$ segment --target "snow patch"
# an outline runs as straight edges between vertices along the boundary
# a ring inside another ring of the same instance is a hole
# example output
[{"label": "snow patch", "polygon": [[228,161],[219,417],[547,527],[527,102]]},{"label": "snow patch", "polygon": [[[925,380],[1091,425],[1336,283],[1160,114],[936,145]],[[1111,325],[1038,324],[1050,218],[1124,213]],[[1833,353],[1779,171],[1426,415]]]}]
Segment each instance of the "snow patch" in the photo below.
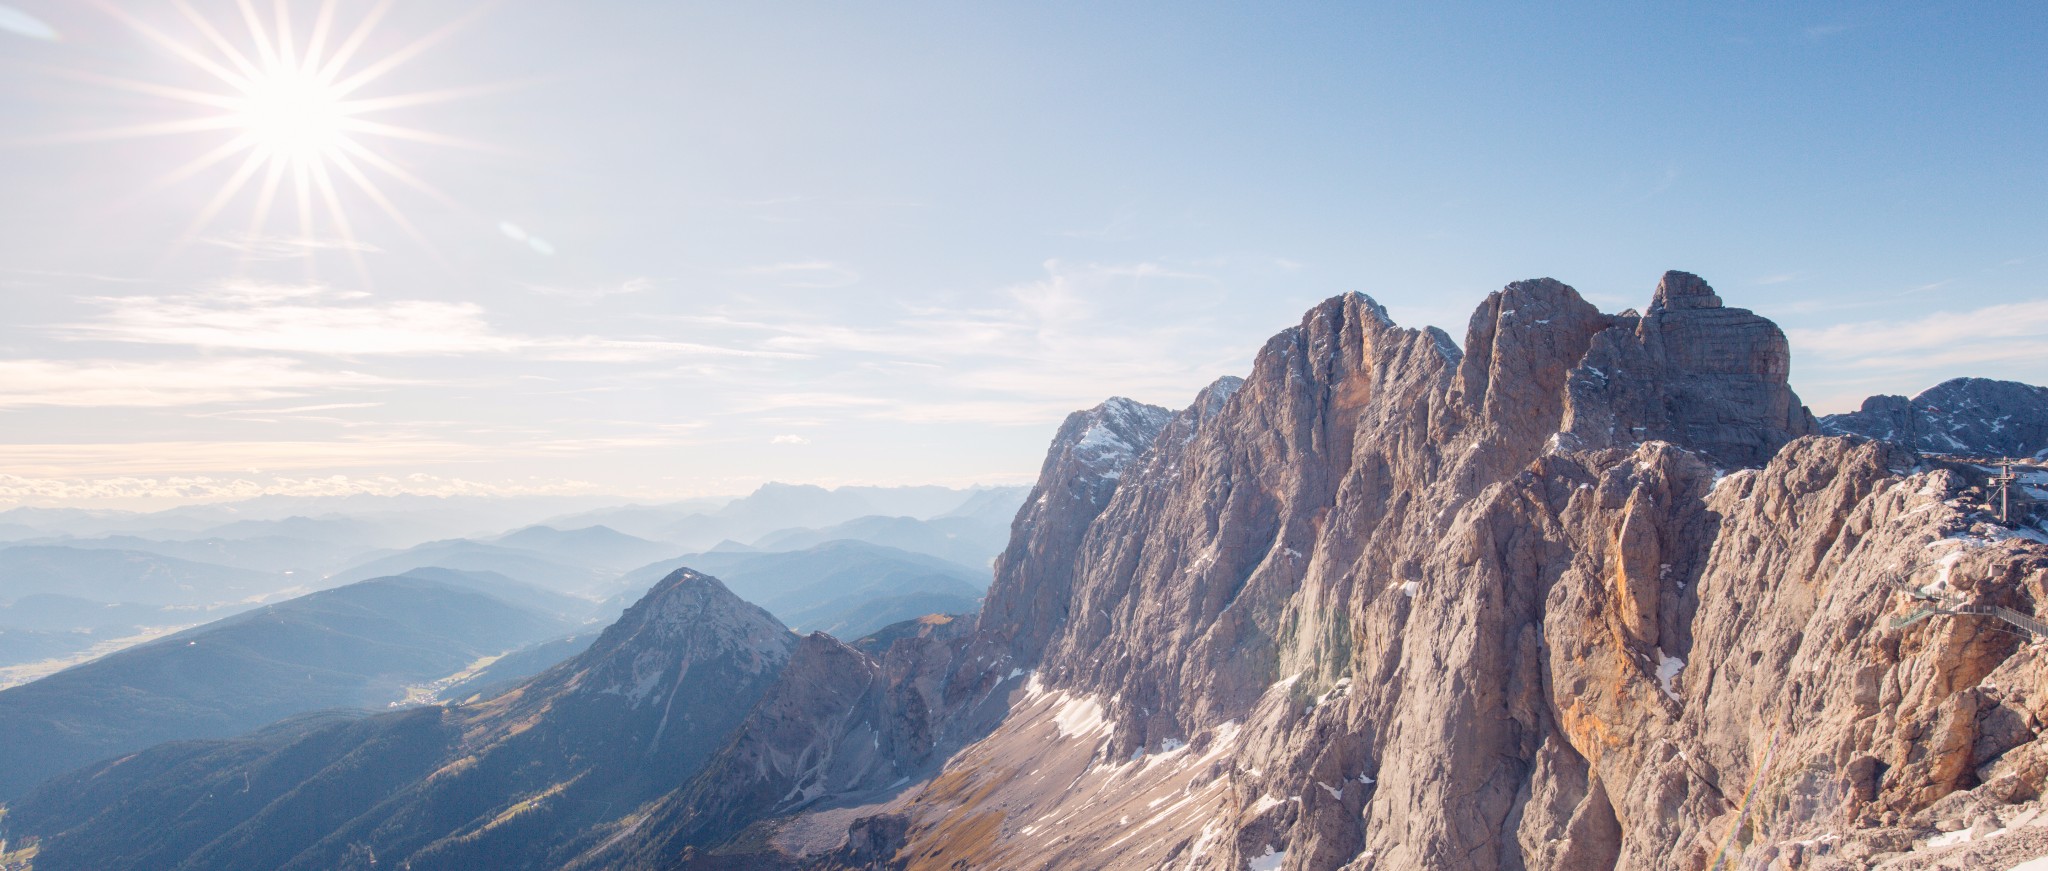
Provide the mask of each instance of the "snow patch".
[{"label": "snow patch", "polygon": [[1685,660],[1668,655],[1659,647],[1657,651],[1659,663],[1656,673],[1658,682],[1663,691],[1674,701],[1680,701],[1680,696],[1675,692],[1673,682],[1686,665]]},{"label": "snow patch", "polygon": [[1249,812],[1250,816],[1256,817],[1266,811],[1284,804],[1283,800],[1268,794],[1257,800]]},{"label": "snow patch", "polygon": [[2037,858],[2033,859],[2012,867],[2009,871],[2048,871],[2048,854]]},{"label": "snow patch", "polygon": [[1108,733],[1111,727],[1105,715],[1105,710],[1101,703],[1090,697],[1071,697],[1061,692],[1054,721],[1062,738],[1082,737]]},{"label": "snow patch", "polygon": [[1200,859],[1206,854],[1210,846],[1217,842],[1226,831],[1224,824],[1220,821],[1211,821],[1205,825],[1199,836],[1189,848],[1188,861],[1183,869],[1191,869],[1195,868]]},{"label": "snow patch", "polygon": [[1251,858],[1247,867],[1247,871],[1278,871],[1283,865],[1287,855],[1286,851],[1277,851],[1269,844],[1264,854]]},{"label": "snow patch", "polygon": [[[1925,595],[1936,595],[1947,592],[1951,589],[1950,581],[1953,569],[1964,555],[1965,549],[1959,548],[1943,556],[1936,564],[1938,570],[1936,580],[1919,588],[1919,592]],[[1947,539],[1943,541],[1956,541],[1956,539]],[[1944,543],[1939,541],[1934,544]]]},{"label": "snow patch", "polygon": [[2048,544],[2048,535],[2037,529],[2025,527],[2008,531],[2000,537],[2005,538],[2018,538],[2042,544]]},{"label": "snow patch", "polygon": [[1401,584],[1400,589],[1404,596],[1411,598],[1415,597],[1418,587],[1418,583],[1413,581],[1409,581]]},{"label": "snow patch", "polygon": [[1462,357],[1462,352],[1448,334],[1434,328],[1430,328],[1430,335],[1440,356],[1451,362],[1459,362]]},{"label": "snow patch", "polygon": [[1933,849],[1946,847],[1971,841],[1972,834],[1970,829],[1965,828],[1931,838],[1923,845],[1929,849]]},{"label": "snow patch", "polygon": [[1757,470],[1749,469],[1744,469],[1733,472],[1725,471],[1718,471],[1710,488],[1710,494],[1715,493],[1725,484],[1732,481],[1740,482],[1755,474]]}]

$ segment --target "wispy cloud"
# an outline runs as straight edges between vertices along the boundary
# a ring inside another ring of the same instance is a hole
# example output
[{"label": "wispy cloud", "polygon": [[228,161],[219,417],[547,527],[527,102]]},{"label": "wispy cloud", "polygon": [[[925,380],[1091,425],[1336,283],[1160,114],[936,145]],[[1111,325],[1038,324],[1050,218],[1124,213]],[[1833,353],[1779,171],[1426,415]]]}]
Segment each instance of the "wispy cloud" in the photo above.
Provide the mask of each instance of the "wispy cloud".
[{"label": "wispy cloud", "polygon": [[475,433],[362,435],[322,440],[303,439],[0,444],[0,467],[23,477],[91,479],[119,476],[158,477],[177,475],[297,474],[365,470],[374,472],[434,465],[472,465],[553,456],[636,449],[671,449],[701,440],[688,430],[584,437],[553,436],[477,439]]},{"label": "wispy cloud", "polygon": [[700,343],[648,339],[585,336],[564,338],[534,338],[521,340],[528,356],[555,362],[611,363],[647,363],[683,358],[796,359],[806,355],[784,351],[741,348]]},{"label": "wispy cloud", "polygon": [[359,302],[363,294],[331,291],[321,286],[292,286],[237,282],[207,292],[180,295],[99,297],[90,300],[107,310],[99,319],[61,326],[60,332],[72,338],[129,343],[330,355],[424,355],[514,351],[520,343],[491,333],[478,304],[407,300],[376,304]]},{"label": "wispy cloud", "polygon": [[380,251],[376,246],[355,240],[332,238],[278,236],[245,233],[236,236],[211,238],[204,240],[210,245],[236,251],[250,259],[263,260],[286,260],[304,258],[323,251],[362,253],[376,253]]},{"label": "wispy cloud", "polygon": [[1881,373],[1889,376],[1884,382],[1895,385],[1910,379],[1928,385],[1956,376],[2013,377],[2039,382],[2039,372],[2048,371],[2048,300],[2035,300],[1960,311],[1933,311],[1902,320],[1845,323],[1818,329],[1788,329],[1787,333],[1795,353],[1810,357],[1822,368],[1822,389],[1815,398],[1817,408],[1852,407],[1862,396],[1844,393],[1837,385],[1863,384]]},{"label": "wispy cloud", "polygon": [[1938,281],[1926,283],[1907,288],[1896,294],[1898,296],[1910,296],[1938,290],[1954,283],[1957,279],[1951,278]]},{"label": "wispy cloud", "polygon": [[740,398],[733,406],[731,410],[742,414],[793,409],[824,409],[877,408],[890,406],[892,401],[877,397],[834,392],[769,392]]},{"label": "wispy cloud", "polygon": [[[921,424],[980,424],[1004,426],[1041,426],[1060,420],[1073,411],[1090,406],[1108,397],[1107,392],[1099,391],[1102,395],[1061,400],[1003,400],[935,402],[911,401],[891,406],[886,413],[871,415],[875,418]],[[1192,391],[1183,391],[1189,394],[1180,399],[1192,399]],[[1174,401],[1161,395],[1163,401]]]},{"label": "wispy cloud", "polygon": [[327,372],[311,370],[292,360],[275,358],[242,358],[234,359],[138,361],[106,360],[54,360],[32,359],[0,360],[0,407],[163,408],[266,400],[303,396],[322,391],[390,385],[397,382],[356,372]]},{"label": "wispy cloud", "polygon": [[268,496],[316,497],[421,495],[450,497],[461,496],[503,497],[600,493],[598,485],[571,479],[533,479],[511,482],[490,482],[425,474],[352,476],[270,477],[258,478],[197,475],[118,476],[97,478],[47,478],[0,474],[0,504],[81,503],[217,502]]},{"label": "wispy cloud", "polygon": [[1795,347],[1830,359],[1889,365],[1920,365],[1924,363],[1963,363],[2021,358],[2048,360],[2048,320],[2048,299],[1990,306],[1966,311],[1933,311],[1906,320],[1847,323],[1819,329],[1796,329],[1787,331]]},{"label": "wispy cloud", "polygon": [[237,282],[201,293],[90,298],[106,311],[99,318],[57,327],[57,333],[71,339],[275,353],[291,353],[341,357],[506,354],[560,362],[630,363],[694,357],[792,357],[789,351],[718,346],[704,343],[632,337],[580,336],[523,336],[496,332],[487,322],[483,307],[474,303],[419,300],[372,302],[363,293],[339,291],[316,285],[300,286]]},{"label": "wispy cloud", "polygon": [[830,289],[844,287],[858,283],[861,277],[858,271],[847,265],[825,260],[805,260],[729,270],[733,275],[763,279],[778,286],[796,289]]},{"label": "wispy cloud", "polygon": [[75,271],[30,269],[0,267],[0,273],[4,273],[42,278],[50,278],[71,281],[87,281],[120,284],[145,284],[152,282],[148,279],[126,276],[117,276],[98,273]]},{"label": "wispy cloud", "polygon": [[735,413],[814,408],[852,417],[936,423],[1041,424],[1101,400],[1105,389],[1179,402],[1216,375],[1240,369],[1253,348],[1223,340],[1228,331],[1209,314],[1224,300],[1221,282],[1207,273],[1158,262],[1100,264],[1047,261],[1043,278],[1013,285],[965,306],[906,306],[885,321],[856,324],[842,318],[763,315],[721,318],[723,327],[760,333],[760,347],[809,355],[834,363],[825,392],[814,385],[792,392],[769,380],[748,386],[749,393],[734,400]]},{"label": "wispy cloud", "polygon": [[189,412],[188,416],[197,419],[213,419],[253,423],[308,422],[354,428],[378,425],[374,420],[334,414],[334,412],[355,411],[385,407],[383,402],[343,402],[293,406],[281,408],[245,407]]},{"label": "wispy cloud", "polygon": [[810,443],[809,439],[800,435],[792,434],[781,434],[775,436],[770,439],[770,443],[776,445],[805,445]]},{"label": "wispy cloud", "polygon": [[388,469],[420,464],[473,461],[483,453],[477,445],[451,440],[395,438],[365,438],[319,441],[285,440],[265,441],[173,441],[104,443],[0,444],[0,466],[33,477],[64,477],[87,478],[124,475],[157,476],[183,474],[325,470],[349,468]]},{"label": "wispy cloud", "polygon": [[569,287],[560,287],[530,284],[524,285],[529,291],[542,296],[562,298],[580,304],[591,304],[611,297],[644,293],[656,287],[654,280],[644,277],[635,277],[614,285],[600,285]]}]

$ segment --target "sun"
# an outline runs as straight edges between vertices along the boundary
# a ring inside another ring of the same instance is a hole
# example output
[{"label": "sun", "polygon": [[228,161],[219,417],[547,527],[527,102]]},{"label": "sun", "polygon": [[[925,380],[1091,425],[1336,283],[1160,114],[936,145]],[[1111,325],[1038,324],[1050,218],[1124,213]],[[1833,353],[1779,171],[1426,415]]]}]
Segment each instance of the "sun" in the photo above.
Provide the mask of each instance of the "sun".
[{"label": "sun", "polygon": [[[195,111],[182,119],[50,137],[49,141],[86,141],[152,136],[214,135],[222,142],[157,179],[143,194],[213,172],[225,175],[212,197],[196,211],[179,247],[208,232],[232,205],[251,198],[248,235],[271,236],[280,200],[289,199],[300,240],[311,240],[331,232],[352,254],[361,250],[340,192],[350,187],[425,247],[433,246],[378,183],[392,180],[448,204],[449,198],[384,155],[376,144],[397,141],[474,148],[483,145],[371,117],[389,110],[447,101],[499,89],[493,85],[366,97],[364,92],[480,14],[481,8],[389,53],[373,56],[366,48],[396,0],[354,3],[320,0],[309,19],[294,17],[306,4],[274,0],[266,17],[252,0],[233,0],[238,23],[219,24],[185,0],[171,0],[191,33],[184,39],[109,3],[100,6],[169,53],[209,76],[217,87],[198,89],[84,73],[71,77],[165,99]],[[344,26],[343,6],[360,11]],[[310,20],[302,35],[297,23]]]},{"label": "sun", "polygon": [[246,84],[235,112],[239,130],[248,137],[254,149],[272,159],[299,162],[324,161],[342,146],[349,110],[335,85],[307,70],[274,65]]}]

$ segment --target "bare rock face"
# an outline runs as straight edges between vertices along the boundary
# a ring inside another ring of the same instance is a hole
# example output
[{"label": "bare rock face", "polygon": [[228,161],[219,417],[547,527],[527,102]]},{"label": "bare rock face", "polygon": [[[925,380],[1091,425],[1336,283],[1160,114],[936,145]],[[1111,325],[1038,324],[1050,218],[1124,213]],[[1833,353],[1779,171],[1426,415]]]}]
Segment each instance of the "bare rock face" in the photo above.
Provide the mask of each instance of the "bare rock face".
[{"label": "bare rock face", "polygon": [[1011,545],[999,556],[980,622],[984,629],[967,667],[995,675],[1007,661],[1035,661],[1049,638],[1066,622],[1073,583],[1072,553],[1078,541],[1117,490],[1125,469],[1152,443],[1174,415],[1167,409],[1114,397],[1092,409],[1071,414],[1056,434],[1037,483],[1013,523]]},{"label": "bare rock face", "polygon": [[[1243,385],[1214,411],[1185,412],[1124,469],[1104,504],[1086,518],[1042,516],[1012,544],[1058,572],[1067,607],[1022,608],[1029,584],[993,589],[978,637],[1047,639],[1039,656],[1014,648],[1004,668],[1038,666],[991,734],[956,753],[920,791],[871,808],[860,855],[879,856],[875,832],[901,833],[886,867],[1412,869],[1697,869],[1819,863],[1926,849],[1944,801],[2017,819],[2016,803],[2036,802],[2047,753],[2039,692],[2048,658],[1984,616],[1940,617],[1894,628],[1915,606],[1896,585],[1932,586],[2032,614],[2048,594],[2048,536],[1988,526],[1964,479],[1887,443],[1825,437],[1789,388],[1784,334],[1755,314],[1728,307],[1696,276],[1667,273],[1645,314],[1604,315],[1555,280],[1520,281],[1487,298],[1472,319],[1462,351],[1439,331],[1398,328],[1365,296],[1332,298],[1267,344]],[[1032,528],[1061,530],[1061,546],[1032,549]],[[1032,628],[1005,623],[1049,612],[1064,617]]]},{"label": "bare rock face", "polygon": [[883,749],[883,736],[896,717],[882,716],[881,669],[871,657],[821,632],[800,641],[780,679],[751,711],[731,742],[689,786],[659,800],[633,828],[647,836],[614,839],[615,849],[600,849],[579,858],[570,868],[654,868],[692,844],[731,836],[756,820],[797,810],[821,795],[848,792],[897,779],[891,753]]},{"label": "bare rock face", "polygon": [[1689,446],[1723,467],[1760,466],[1791,438],[1819,433],[1818,423],[1788,387],[1789,345],[1783,332],[1773,323],[1744,309],[1728,308],[1704,281],[1687,272],[1666,272],[1645,315],[1621,314],[1614,327],[1599,336],[1570,385],[1574,412],[1564,428],[1581,447],[1601,447],[1661,440]]},{"label": "bare rock face", "polygon": [[1854,435],[1897,442],[1923,452],[1981,457],[2048,458],[2048,389],[2018,382],[1959,377],[1933,387],[1910,399],[1893,395],[1871,396],[1858,411],[1821,418],[1821,426],[1829,434]]}]

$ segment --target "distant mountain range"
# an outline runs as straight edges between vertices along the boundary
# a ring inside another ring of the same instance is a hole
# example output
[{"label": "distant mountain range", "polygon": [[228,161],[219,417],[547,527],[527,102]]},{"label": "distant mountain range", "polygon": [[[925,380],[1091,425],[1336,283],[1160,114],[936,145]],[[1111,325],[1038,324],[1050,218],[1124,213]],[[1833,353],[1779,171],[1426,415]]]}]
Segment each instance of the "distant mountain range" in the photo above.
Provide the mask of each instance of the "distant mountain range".
[{"label": "distant mountain range", "polygon": [[1868,397],[1858,411],[1821,417],[1821,427],[1830,434],[1851,434],[1892,441],[1922,452],[1990,458],[2048,459],[2048,387],[1978,378],[1958,378],[1941,383],[1910,399],[1893,394]]},{"label": "distant mountain range", "polygon": [[108,535],[130,535],[151,539],[244,538],[274,535],[332,541],[372,539],[371,547],[401,547],[425,541],[529,525],[540,518],[594,508],[608,501],[602,497],[464,497],[355,495],[339,497],[264,496],[240,501],[186,506],[152,512],[67,508],[21,507],[0,512],[0,526],[26,526],[45,536],[96,537]]},{"label": "distant mountain range", "polygon": [[603,527],[564,531],[546,527],[529,527],[491,541],[460,539],[431,542],[368,560],[334,573],[326,582],[341,583],[407,572],[424,566],[496,573],[528,584],[559,591],[588,591],[627,569],[675,552],[676,547],[629,536]]},{"label": "distant mountain range", "polygon": [[859,541],[834,540],[793,552],[731,552],[696,554],[654,563],[622,576],[617,583],[631,592],[684,567],[718,577],[734,594],[767,610],[799,632],[822,631],[850,641],[899,621],[933,613],[961,614],[974,611],[988,581],[988,572],[924,554]]},{"label": "distant mountain range", "polygon": [[380,866],[416,869],[562,868],[599,846],[634,809],[681,790],[712,759],[782,672],[799,640],[766,612],[739,599],[714,580],[683,569],[658,584],[586,651],[504,694],[471,706],[422,708],[366,718],[302,718],[232,742],[173,742],[50,781],[10,810],[9,829],[49,831],[37,869],[320,869]]},{"label": "distant mountain range", "polygon": [[313,594],[221,620],[116,653],[0,693],[0,785],[0,800],[10,799],[46,777],[94,760],[172,740],[232,736],[297,713],[332,707],[384,707],[405,697],[405,687],[455,675],[480,659],[565,633],[575,624],[477,591],[478,578],[461,585],[416,577],[371,580]]},{"label": "distant mountain range", "polygon": [[95,538],[61,538],[33,537],[14,542],[12,546],[59,546],[82,550],[117,550],[148,553],[190,561],[260,572],[317,578],[361,557],[367,547],[359,541],[267,535],[243,538],[227,537],[163,540],[124,535],[113,535]]},{"label": "distant mountain range", "polygon": [[199,606],[259,597],[289,583],[279,575],[198,562],[138,551],[47,546],[13,546],[0,549],[0,604],[39,594],[56,594],[112,603]]},{"label": "distant mountain range", "polygon": [[908,517],[865,516],[823,528],[784,529],[752,541],[752,548],[763,551],[787,551],[808,549],[831,541],[852,540],[938,557],[958,564],[986,569],[1007,543],[1009,532],[1007,519],[999,525],[974,517],[944,517],[924,520]]},{"label": "distant mountain range", "polygon": [[267,597],[294,583],[286,576],[204,563],[138,551],[41,545],[0,547],[0,688],[28,677],[12,675],[13,667],[87,654],[121,639],[201,623],[256,606]]},{"label": "distant mountain range", "polygon": [[724,540],[752,542],[764,536],[786,530],[824,528],[869,516],[929,519],[945,516],[980,516],[1002,512],[1001,505],[1013,498],[1020,501],[1025,488],[1007,487],[963,490],[940,487],[844,487],[828,489],[815,486],[769,483],[749,495],[708,511],[698,502],[673,506],[612,508],[551,519],[546,523],[556,528],[601,525],[639,537],[676,543],[689,550],[708,550]]},{"label": "distant mountain range", "polygon": [[[525,525],[510,532],[388,547],[426,531],[452,529],[514,510],[469,500],[347,499],[343,500],[267,500],[145,514],[32,508],[0,513],[24,522],[0,524],[0,531],[26,540],[0,544],[0,688],[177,628],[201,623],[291,595],[431,567],[503,576],[503,583],[583,595],[617,592],[619,574],[687,549],[598,524]],[[1025,488],[837,488],[771,484],[740,500],[693,500],[664,506],[615,508],[578,515],[587,518],[609,517],[659,531],[693,527],[703,535],[749,535],[748,544],[722,537],[709,543],[712,552],[803,551],[834,541],[858,541],[937,557],[970,570],[958,576],[977,586],[1004,545]],[[846,596],[816,598],[809,604],[778,602],[779,613],[802,624],[850,634],[927,611],[970,611],[975,594],[928,585],[895,591],[853,585]],[[318,516],[287,514],[294,510],[325,510]],[[615,603],[605,616],[615,616],[628,600]],[[633,580],[635,594],[654,578]],[[437,507],[453,515],[428,517]]]}]

